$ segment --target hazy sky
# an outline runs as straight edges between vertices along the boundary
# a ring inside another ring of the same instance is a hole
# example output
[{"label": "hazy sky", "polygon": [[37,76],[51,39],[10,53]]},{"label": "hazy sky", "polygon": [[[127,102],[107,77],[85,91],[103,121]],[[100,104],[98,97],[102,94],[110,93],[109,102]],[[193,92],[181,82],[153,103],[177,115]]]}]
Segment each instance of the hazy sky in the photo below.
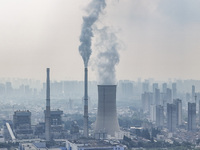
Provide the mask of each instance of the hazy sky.
[{"label": "hazy sky", "polygon": [[[200,79],[200,71],[199,67],[200,57],[200,0],[107,0],[108,2],[103,16],[100,17],[98,24],[111,26],[118,31],[117,35],[120,41],[123,42],[123,50],[120,50],[120,61],[116,68],[117,79],[125,79],[134,80],[139,77],[146,78],[152,77],[156,79],[178,78],[189,79]],[[78,50],[80,44],[79,39],[81,31],[82,18],[85,14],[84,9],[90,1],[88,0],[0,0],[0,77],[11,77],[32,78],[44,80],[46,76],[46,67],[51,67],[51,76],[53,79],[62,80],[70,79],[75,80],[82,80],[84,67],[83,62]],[[89,70],[89,80],[95,80],[96,76],[90,65]],[[96,60],[92,54],[91,60]]]}]

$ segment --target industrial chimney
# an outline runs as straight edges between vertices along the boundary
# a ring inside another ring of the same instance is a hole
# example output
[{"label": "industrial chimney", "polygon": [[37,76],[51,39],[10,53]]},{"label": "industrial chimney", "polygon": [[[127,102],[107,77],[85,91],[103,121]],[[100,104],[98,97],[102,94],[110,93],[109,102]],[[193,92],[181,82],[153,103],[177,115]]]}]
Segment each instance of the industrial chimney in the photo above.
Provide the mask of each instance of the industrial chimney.
[{"label": "industrial chimney", "polygon": [[115,132],[119,132],[120,131],[117,117],[116,104],[116,85],[98,85],[98,107],[97,118],[95,124],[95,133],[105,133],[112,136],[115,136]]},{"label": "industrial chimney", "polygon": [[50,127],[51,129],[50,118],[50,78],[49,71],[50,73],[50,68],[47,68],[47,72],[46,85],[46,105],[45,120],[45,138],[48,142],[49,141],[51,140]]},{"label": "industrial chimney", "polygon": [[87,139],[88,135],[88,70],[89,69],[85,68],[85,72],[84,87],[84,137],[86,137]]}]

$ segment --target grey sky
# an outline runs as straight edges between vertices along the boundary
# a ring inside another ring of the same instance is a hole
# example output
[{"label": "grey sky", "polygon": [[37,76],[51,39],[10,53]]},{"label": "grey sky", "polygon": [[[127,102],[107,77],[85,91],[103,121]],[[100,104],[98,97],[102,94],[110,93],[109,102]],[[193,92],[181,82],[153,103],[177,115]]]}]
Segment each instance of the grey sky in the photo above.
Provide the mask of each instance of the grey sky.
[{"label": "grey sky", "polygon": [[[117,79],[135,79],[139,77],[145,78],[152,77],[159,79],[176,78],[189,78],[200,79],[200,73],[199,65],[200,51],[200,0],[127,0],[111,1],[109,0],[104,15],[100,19],[99,24],[111,26],[120,31],[116,34],[124,44],[124,50],[120,50],[120,61],[117,67]],[[13,77],[45,79],[45,67],[51,67],[51,77],[58,80],[69,79],[83,80],[83,62],[78,50],[80,44],[79,37],[81,32],[82,16],[85,14],[83,9],[90,0],[16,0],[0,0],[0,71],[1,69],[0,77]],[[93,80],[97,79],[95,74],[89,67],[89,79]],[[91,61],[96,59],[91,54]]]}]

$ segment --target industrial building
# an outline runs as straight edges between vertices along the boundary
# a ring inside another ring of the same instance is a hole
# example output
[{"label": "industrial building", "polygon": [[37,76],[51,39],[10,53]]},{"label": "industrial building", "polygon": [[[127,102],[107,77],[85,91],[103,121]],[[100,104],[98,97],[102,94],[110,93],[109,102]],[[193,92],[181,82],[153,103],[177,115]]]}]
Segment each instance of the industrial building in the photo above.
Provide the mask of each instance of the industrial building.
[{"label": "industrial building", "polygon": [[123,150],[125,149],[124,146],[114,141],[108,141],[110,140],[105,141],[97,140],[90,140],[80,139],[82,140],[70,141],[66,141],[66,146],[67,150]]},{"label": "industrial building", "polygon": [[31,127],[31,112],[29,110],[25,111],[23,111],[17,110],[19,111],[15,111],[13,117],[13,127],[14,133],[18,135],[19,136],[21,134],[32,134],[33,132],[32,128]]}]

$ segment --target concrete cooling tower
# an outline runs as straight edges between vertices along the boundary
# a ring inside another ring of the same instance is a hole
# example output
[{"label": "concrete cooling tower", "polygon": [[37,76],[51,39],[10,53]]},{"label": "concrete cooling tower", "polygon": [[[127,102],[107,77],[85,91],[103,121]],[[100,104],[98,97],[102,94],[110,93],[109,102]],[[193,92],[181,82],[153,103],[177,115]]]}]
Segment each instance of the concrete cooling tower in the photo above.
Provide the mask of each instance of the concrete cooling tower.
[{"label": "concrete cooling tower", "polygon": [[115,136],[115,132],[119,132],[120,131],[117,117],[116,104],[116,85],[98,85],[98,107],[97,118],[95,124],[95,133],[105,133],[112,136]]}]

